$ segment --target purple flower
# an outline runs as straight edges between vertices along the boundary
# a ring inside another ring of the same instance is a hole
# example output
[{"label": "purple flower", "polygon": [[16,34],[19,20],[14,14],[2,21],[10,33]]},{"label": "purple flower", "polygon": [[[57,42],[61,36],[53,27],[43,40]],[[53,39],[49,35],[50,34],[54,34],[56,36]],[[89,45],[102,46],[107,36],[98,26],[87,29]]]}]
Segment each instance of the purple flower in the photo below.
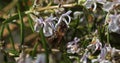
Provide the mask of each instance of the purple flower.
[{"label": "purple flower", "polygon": [[[39,32],[40,28],[43,28],[43,32],[46,38],[47,37],[52,36],[54,32],[55,31],[56,31],[58,27],[61,23],[63,21],[69,28],[69,24],[71,20],[71,17],[68,15],[73,11],[70,11],[66,12],[66,13],[61,15],[59,19],[57,21],[56,17],[51,16],[44,20],[44,19],[40,17],[41,18],[36,18],[36,20],[33,16],[32,18],[35,22],[34,30],[37,32]],[[66,18],[67,16],[68,20]],[[56,21],[58,22],[55,22]]]},{"label": "purple flower", "polygon": [[105,0],[88,0],[83,4],[87,7],[86,8],[90,9],[88,8],[92,8],[92,5],[94,5],[93,11],[95,11],[97,7],[97,3],[96,5],[97,2],[103,4],[107,1]]},{"label": "purple flower", "polygon": [[83,4],[87,7],[86,8],[90,9],[88,8],[92,8],[92,4],[94,6],[93,11],[95,11],[97,7],[97,3],[105,4],[106,0],[88,0]]},{"label": "purple flower", "polygon": [[98,50],[101,50],[102,48],[102,44],[99,40],[99,39],[96,38],[98,37],[94,37],[91,44],[88,45],[87,48],[92,50],[92,53],[94,53]]},{"label": "purple flower", "polygon": [[78,44],[77,44],[80,40],[80,38],[79,40],[76,36],[73,41],[69,42],[68,41],[67,48],[67,53],[74,53],[72,54],[76,53],[79,53],[80,49]]},{"label": "purple flower", "polygon": [[88,8],[92,8],[92,5],[94,5],[93,11],[95,11],[97,6],[96,3],[96,1],[92,0],[88,0],[83,4],[87,7],[86,8],[90,9]]},{"label": "purple flower", "polygon": [[[69,11],[61,15],[56,25],[55,24],[55,28],[56,30],[62,21],[69,27],[69,24],[71,20],[71,17],[69,16],[72,11]],[[66,16],[68,19],[68,20],[65,18]]]},{"label": "purple flower", "polygon": [[89,62],[87,60],[87,59],[90,54],[86,48],[85,51],[85,52],[80,60],[80,62],[85,63]]},{"label": "purple flower", "polygon": [[36,63],[46,63],[45,58],[46,57],[45,54],[37,54],[37,56],[35,62]]},{"label": "purple flower", "polygon": [[99,58],[98,57],[99,61],[105,60],[105,58],[107,54],[107,50],[106,45],[101,49],[100,57]]},{"label": "purple flower", "polygon": [[43,19],[40,17],[40,18],[35,20],[36,24],[35,22],[34,30],[37,32],[39,32],[40,27],[43,27],[44,23]]},{"label": "purple flower", "polygon": [[112,3],[114,2],[105,2],[107,3],[103,5],[103,10],[108,12],[113,9],[114,4]]},{"label": "purple flower", "polygon": [[108,27],[110,32],[114,32],[120,34],[120,24],[119,26],[120,22],[120,15],[119,14],[117,15],[109,15],[109,19],[110,21],[108,25]]},{"label": "purple flower", "polygon": [[46,37],[48,37],[52,35],[53,35],[53,34],[55,27],[54,20],[55,20],[57,19],[51,16],[46,19],[44,21],[43,18],[40,17],[40,18],[36,20],[36,25],[35,23],[34,30],[37,32],[39,32],[40,28],[43,28],[43,32]]}]

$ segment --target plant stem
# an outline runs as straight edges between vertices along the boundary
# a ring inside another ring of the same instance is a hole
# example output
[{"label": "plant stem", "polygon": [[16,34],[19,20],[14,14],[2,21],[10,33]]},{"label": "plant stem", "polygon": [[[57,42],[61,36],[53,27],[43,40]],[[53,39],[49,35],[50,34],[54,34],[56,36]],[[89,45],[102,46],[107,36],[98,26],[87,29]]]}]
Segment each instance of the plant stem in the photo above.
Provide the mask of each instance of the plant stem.
[{"label": "plant stem", "polygon": [[1,25],[0,32],[0,40],[3,40],[3,37],[4,25]]},{"label": "plant stem", "polygon": [[28,15],[29,20],[28,18],[28,20],[32,31],[34,32],[34,26],[33,28],[32,18],[31,20],[30,15]]},{"label": "plant stem", "polygon": [[47,47],[47,42],[43,33],[43,31],[41,27],[40,29],[40,33],[39,31],[40,34],[40,38],[42,42],[42,44],[45,50],[46,58],[46,63],[49,63],[49,50],[48,52],[49,49]]},{"label": "plant stem", "polygon": [[20,47],[23,45],[24,41],[24,27],[23,18],[21,14],[19,4],[16,6],[18,7],[17,11],[18,9],[19,18],[21,22],[20,25],[20,34],[21,35],[20,38],[21,36],[20,41],[21,42]]},{"label": "plant stem", "polygon": [[107,43],[109,44],[110,43],[110,39],[109,30],[108,26],[106,26],[107,28],[106,27],[107,31]]},{"label": "plant stem", "polygon": [[36,52],[37,46],[38,48],[39,43],[37,42],[34,46],[32,53],[32,57],[34,57]]},{"label": "plant stem", "polygon": [[[46,10],[50,9],[54,9],[59,8],[58,4],[57,6],[49,6],[37,8],[36,11],[39,11],[37,12]],[[65,8],[66,6],[67,8],[76,6],[77,4],[78,3],[74,3],[70,4],[65,4],[61,6]],[[31,10],[24,12],[27,14],[35,12],[33,10],[35,9],[30,9]]]},{"label": "plant stem", "polygon": [[12,45],[12,48],[15,50],[14,42],[13,37],[11,31],[9,27],[9,24],[7,24],[7,29],[9,33],[10,37],[10,41]]}]

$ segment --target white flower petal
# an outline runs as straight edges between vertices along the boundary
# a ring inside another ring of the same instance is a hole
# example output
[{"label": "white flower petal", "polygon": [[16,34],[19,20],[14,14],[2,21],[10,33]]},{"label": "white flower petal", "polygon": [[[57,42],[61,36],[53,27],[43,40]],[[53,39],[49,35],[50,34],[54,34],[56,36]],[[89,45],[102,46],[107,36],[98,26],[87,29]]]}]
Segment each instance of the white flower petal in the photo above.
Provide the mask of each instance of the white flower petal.
[{"label": "white flower petal", "polygon": [[87,6],[85,7],[89,9],[89,7],[90,9],[95,2],[96,4],[96,0],[87,0],[83,5]]},{"label": "white flower petal", "polygon": [[46,63],[45,58],[46,57],[45,54],[37,54],[37,59],[36,57],[35,63]]},{"label": "white flower petal", "polygon": [[105,47],[101,49],[100,58],[99,57],[100,62],[101,60],[105,60],[106,54],[107,56],[107,51],[106,47]]},{"label": "white flower petal", "polygon": [[46,37],[48,37],[52,35],[53,35],[53,29],[47,25],[46,24],[43,28],[43,32]]},{"label": "white flower petal", "polygon": [[37,22],[34,26],[34,30],[37,32],[39,32],[40,28],[40,26]]},{"label": "white flower petal", "polygon": [[108,13],[112,8],[113,10],[113,6],[114,6],[112,2],[107,2],[107,3],[103,5],[103,10],[107,11]]},{"label": "white flower petal", "polygon": [[120,34],[120,24],[119,26],[120,22],[120,15],[110,15],[109,17],[110,21],[108,25],[109,30],[110,32],[114,32]]}]

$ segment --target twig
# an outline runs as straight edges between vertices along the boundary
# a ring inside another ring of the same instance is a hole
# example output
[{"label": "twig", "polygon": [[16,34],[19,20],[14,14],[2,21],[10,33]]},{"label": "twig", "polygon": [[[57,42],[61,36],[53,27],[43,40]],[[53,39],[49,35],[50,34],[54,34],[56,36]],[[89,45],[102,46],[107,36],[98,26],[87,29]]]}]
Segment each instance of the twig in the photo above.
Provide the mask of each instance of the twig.
[{"label": "twig", "polygon": [[[37,11],[41,11],[49,9],[52,9],[59,8],[58,4],[57,6],[53,6],[41,8],[38,8]],[[72,4],[66,4],[61,6],[64,7],[68,7],[66,8],[72,7],[76,5],[76,3]]]},{"label": "twig", "polygon": [[[52,52],[60,52],[60,50],[56,49],[51,49]],[[26,48],[28,49],[24,50],[28,52],[34,50],[31,48]],[[45,49],[41,48],[43,49],[41,49],[36,52],[45,52]]]},{"label": "twig", "polygon": [[[58,4],[57,6],[50,6],[37,8],[36,11],[38,11],[38,12],[50,9],[54,9],[59,8]],[[67,8],[74,7],[76,4],[77,6],[77,3],[73,3],[71,4],[65,4],[61,6]],[[31,10],[24,12],[27,14],[35,12],[33,10],[35,9],[31,9]]]}]

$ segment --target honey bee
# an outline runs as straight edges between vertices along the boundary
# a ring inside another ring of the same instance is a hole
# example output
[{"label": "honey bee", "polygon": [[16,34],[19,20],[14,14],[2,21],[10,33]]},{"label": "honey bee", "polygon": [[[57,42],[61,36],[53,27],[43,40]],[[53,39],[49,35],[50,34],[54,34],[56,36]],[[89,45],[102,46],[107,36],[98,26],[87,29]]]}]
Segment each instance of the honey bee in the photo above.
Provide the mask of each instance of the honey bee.
[{"label": "honey bee", "polygon": [[48,42],[52,45],[49,46],[54,47],[56,47],[54,48],[58,47],[61,42],[62,38],[64,37],[67,30],[67,25],[63,22],[61,22],[57,29],[52,36],[47,38]]}]

